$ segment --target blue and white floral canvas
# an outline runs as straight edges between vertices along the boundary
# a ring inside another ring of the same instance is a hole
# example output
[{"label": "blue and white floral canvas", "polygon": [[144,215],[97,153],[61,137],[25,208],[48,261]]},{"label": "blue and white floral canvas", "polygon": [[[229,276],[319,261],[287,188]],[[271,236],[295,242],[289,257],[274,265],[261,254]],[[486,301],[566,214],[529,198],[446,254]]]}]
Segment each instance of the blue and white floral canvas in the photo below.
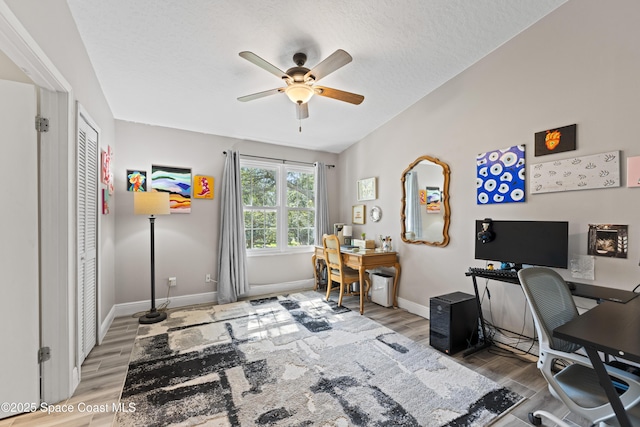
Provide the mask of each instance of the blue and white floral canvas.
[{"label": "blue and white floral canvas", "polygon": [[525,145],[523,144],[501,149],[482,153],[477,156],[477,204],[489,204],[525,202]]}]

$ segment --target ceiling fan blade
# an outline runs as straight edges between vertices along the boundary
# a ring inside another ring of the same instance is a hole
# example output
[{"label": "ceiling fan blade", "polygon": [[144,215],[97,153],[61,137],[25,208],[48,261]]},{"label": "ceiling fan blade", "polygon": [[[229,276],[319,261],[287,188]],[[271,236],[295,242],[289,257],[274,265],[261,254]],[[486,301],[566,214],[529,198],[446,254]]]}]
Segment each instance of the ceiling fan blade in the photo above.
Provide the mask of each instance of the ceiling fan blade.
[{"label": "ceiling fan blade", "polygon": [[331,88],[319,86],[314,86],[316,93],[321,96],[327,97],[346,102],[357,105],[361,104],[364,100],[364,96],[357,94]]},{"label": "ceiling fan blade", "polygon": [[279,78],[285,80],[294,80],[290,77],[286,73],[250,51],[242,51],[238,55],[245,59],[263,69],[273,74]]},{"label": "ceiling fan blade", "polygon": [[303,103],[305,104],[297,104],[296,107],[296,111],[297,119],[299,120],[309,118],[308,103]]},{"label": "ceiling fan blade", "polygon": [[304,75],[305,80],[312,75],[316,82],[327,75],[333,72],[352,61],[352,57],[345,50],[339,49],[322,61]]},{"label": "ceiling fan blade", "polygon": [[260,92],[236,98],[240,101],[245,102],[257,99],[275,94],[280,93],[284,93],[285,88],[276,88],[278,89],[274,89]]}]

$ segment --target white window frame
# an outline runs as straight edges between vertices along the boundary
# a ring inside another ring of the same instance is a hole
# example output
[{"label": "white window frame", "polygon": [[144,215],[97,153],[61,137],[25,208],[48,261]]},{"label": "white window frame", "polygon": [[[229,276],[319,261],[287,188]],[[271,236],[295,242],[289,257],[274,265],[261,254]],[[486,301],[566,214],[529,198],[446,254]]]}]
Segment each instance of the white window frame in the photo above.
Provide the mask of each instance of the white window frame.
[{"label": "white window frame", "polygon": [[[286,184],[287,172],[291,171],[307,173],[314,175],[314,194],[316,190],[315,179],[315,170],[313,166],[296,165],[257,160],[250,160],[240,158],[240,168],[249,167],[271,169],[276,169],[276,181],[277,203],[274,209],[276,212],[276,225],[277,229],[276,242],[276,248],[259,248],[247,249],[247,256],[274,255],[292,253],[308,252],[313,250],[314,245],[309,245],[292,247],[288,246],[288,214]],[[243,206],[243,213],[248,210],[252,210],[252,208]],[[313,208],[314,214],[316,214],[316,207]]]}]

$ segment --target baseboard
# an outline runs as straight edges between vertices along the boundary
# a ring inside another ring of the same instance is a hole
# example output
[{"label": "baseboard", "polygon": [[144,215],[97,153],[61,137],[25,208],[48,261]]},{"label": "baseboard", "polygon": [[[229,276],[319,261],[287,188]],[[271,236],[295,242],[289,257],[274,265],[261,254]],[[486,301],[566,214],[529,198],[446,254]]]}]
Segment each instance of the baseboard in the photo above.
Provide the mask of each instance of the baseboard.
[{"label": "baseboard", "polygon": [[[312,289],[314,285],[314,279],[299,280],[301,281],[263,285],[251,285],[248,293],[243,295],[243,299],[274,294],[278,294],[289,293],[297,291]],[[207,293],[179,296],[169,298],[170,303],[168,308],[173,308],[206,303],[217,303],[217,292],[207,292]],[[110,311],[109,326],[115,317],[130,316],[138,313],[143,314],[150,309],[151,300],[117,304]],[[167,299],[156,299],[156,306],[161,307],[166,303]],[[101,329],[105,327],[107,321],[106,319]],[[108,328],[107,326],[105,330],[105,335]],[[114,316],[111,316],[112,311]]]},{"label": "baseboard", "polygon": [[244,298],[251,298],[257,296],[263,296],[275,294],[281,294],[313,289],[314,285],[314,279],[307,279],[291,282],[262,285],[251,285],[248,293],[242,296]]},{"label": "baseboard", "polygon": [[[217,300],[217,292],[209,292],[205,293],[170,297],[168,307],[173,308],[206,303],[215,303]],[[151,305],[151,300],[146,300],[142,301],[118,304],[115,305],[115,317],[130,316],[137,313],[144,314],[144,312],[148,311]],[[156,299],[156,307],[162,307],[167,301],[166,297],[161,299]]]},{"label": "baseboard", "polygon": [[101,344],[109,329],[115,317],[116,310],[116,306],[114,304],[105,319],[101,324],[98,339],[98,344]]},{"label": "baseboard", "polygon": [[418,315],[428,320],[430,315],[429,311],[429,307],[424,306],[408,300],[401,298],[397,298],[399,307],[408,311],[411,313]]}]

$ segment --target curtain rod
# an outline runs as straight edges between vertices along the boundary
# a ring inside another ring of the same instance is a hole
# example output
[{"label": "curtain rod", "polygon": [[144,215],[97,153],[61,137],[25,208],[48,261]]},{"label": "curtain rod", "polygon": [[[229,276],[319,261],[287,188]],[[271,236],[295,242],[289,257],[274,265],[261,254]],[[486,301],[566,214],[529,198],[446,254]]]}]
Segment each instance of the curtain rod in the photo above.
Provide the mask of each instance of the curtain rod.
[{"label": "curtain rod", "polygon": [[[241,157],[247,157],[260,159],[264,159],[278,161],[282,162],[283,164],[287,162],[290,163],[295,163],[309,165],[315,165],[315,163],[304,162],[300,161],[282,159],[269,157],[259,156],[252,155],[240,154]],[[326,165],[326,167],[330,168],[334,168],[336,166],[334,165]],[[227,152],[223,150],[223,154],[227,155]]]}]

